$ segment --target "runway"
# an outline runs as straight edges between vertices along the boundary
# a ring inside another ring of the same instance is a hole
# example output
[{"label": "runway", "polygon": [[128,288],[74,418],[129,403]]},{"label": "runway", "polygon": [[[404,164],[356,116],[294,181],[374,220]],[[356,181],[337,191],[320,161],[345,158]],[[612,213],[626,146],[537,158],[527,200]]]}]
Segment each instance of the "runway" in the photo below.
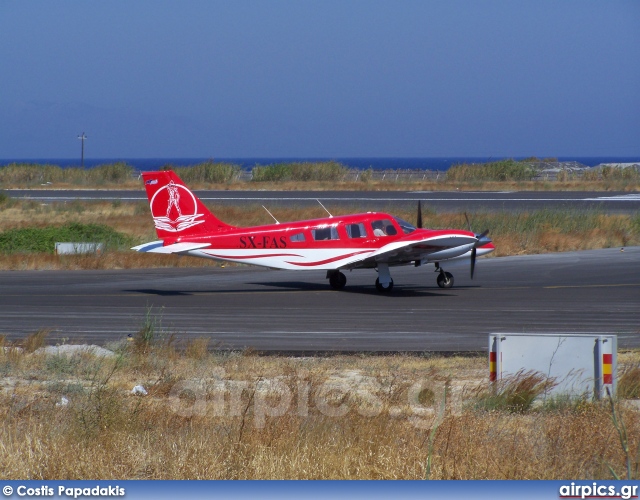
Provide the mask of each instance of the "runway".
[{"label": "runway", "polygon": [[[266,204],[272,207],[281,206],[305,206],[317,204],[317,199],[329,207],[347,207],[363,211],[390,211],[395,207],[414,207],[420,199],[428,208],[438,212],[483,211],[559,209],[586,210],[598,210],[608,213],[637,213],[640,209],[640,193],[609,192],[557,191],[542,192],[510,191],[487,192],[451,191],[262,191],[230,191],[196,190],[195,194],[205,202],[233,205],[245,205],[249,203]],[[101,201],[147,202],[145,191],[85,190],[44,190],[5,190],[8,195],[17,199],[29,199],[46,203],[56,201],[60,202],[78,200]]]},{"label": "runway", "polygon": [[309,353],[358,351],[393,352],[443,351],[451,352],[486,350],[488,332],[602,332],[618,334],[619,348],[640,348],[640,247],[541,255],[478,259],[475,281],[470,281],[467,261],[444,267],[455,275],[456,286],[447,290],[437,288],[433,266],[392,268],[395,285],[392,295],[379,295],[374,288],[375,270],[349,272],[345,291],[330,290],[323,271],[293,272],[244,267],[98,271],[0,271],[0,333],[13,340],[42,328],[50,329],[49,342],[88,342],[103,345],[139,330],[148,311],[161,322],[164,335],[175,334],[177,338],[209,337],[212,345],[230,349],[253,348],[262,351]]}]

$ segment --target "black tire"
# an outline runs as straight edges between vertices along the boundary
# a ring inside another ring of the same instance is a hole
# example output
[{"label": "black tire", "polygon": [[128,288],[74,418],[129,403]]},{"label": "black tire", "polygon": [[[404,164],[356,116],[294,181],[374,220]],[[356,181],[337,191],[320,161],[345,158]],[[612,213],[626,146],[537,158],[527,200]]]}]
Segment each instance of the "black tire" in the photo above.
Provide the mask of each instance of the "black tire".
[{"label": "black tire", "polygon": [[337,272],[331,274],[329,278],[329,282],[331,287],[336,290],[340,290],[344,288],[346,284],[347,280],[345,275],[341,272]]},{"label": "black tire", "polygon": [[437,283],[440,288],[449,288],[453,287],[454,281],[453,275],[449,272],[445,272],[444,274],[440,273],[437,278]]},{"label": "black tire", "polygon": [[385,287],[380,283],[379,278],[377,278],[375,284],[377,291],[383,293],[391,293],[393,286],[394,285],[393,280]]}]

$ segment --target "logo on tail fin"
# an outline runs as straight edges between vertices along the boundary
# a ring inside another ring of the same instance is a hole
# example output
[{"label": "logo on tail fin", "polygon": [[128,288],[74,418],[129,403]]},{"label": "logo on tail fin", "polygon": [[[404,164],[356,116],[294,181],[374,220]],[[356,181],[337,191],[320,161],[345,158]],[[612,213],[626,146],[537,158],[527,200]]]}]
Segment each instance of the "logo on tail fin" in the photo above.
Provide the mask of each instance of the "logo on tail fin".
[{"label": "logo on tail fin", "polygon": [[150,204],[151,212],[154,220],[155,228],[171,232],[179,232],[206,221],[198,219],[204,215],[197,213],[197,203],[195,197],[191,191],[184,186],[172,182],[156,191],[151,199]]}]

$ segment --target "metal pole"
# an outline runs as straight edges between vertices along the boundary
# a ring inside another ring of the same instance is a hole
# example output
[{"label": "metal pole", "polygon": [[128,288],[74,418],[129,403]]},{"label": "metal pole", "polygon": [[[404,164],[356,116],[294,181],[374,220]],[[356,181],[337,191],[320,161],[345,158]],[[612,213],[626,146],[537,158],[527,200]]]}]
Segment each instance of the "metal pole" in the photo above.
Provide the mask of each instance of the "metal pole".
[{"label": "metal pole", "polygon": [[86,137],[84,132],[82,132],[82,134],[78,136],[79,137],[77,138],[81,140],[81,167],[84,168],[84,142],[87,137]]}]

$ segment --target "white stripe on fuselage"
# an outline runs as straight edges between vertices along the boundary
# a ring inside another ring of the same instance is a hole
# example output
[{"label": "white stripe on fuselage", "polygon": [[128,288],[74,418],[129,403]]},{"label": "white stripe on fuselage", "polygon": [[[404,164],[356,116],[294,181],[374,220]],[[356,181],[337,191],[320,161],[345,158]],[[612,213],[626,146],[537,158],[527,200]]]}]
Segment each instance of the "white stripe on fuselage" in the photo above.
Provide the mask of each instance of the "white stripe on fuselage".
[{"label": "white stripe on fuselage", "polygon": [[210,258],[266,267],[295,270],[315,269],[313,270],[335,269],[353,260],[354,257],[365,258],[376,250],[375,248],[348,248],[314,249],[285,248],[281,249],[209,249],[192,251],[187,255]]},{"label": "white stripe on fuselage", "polygon": [[[205,249],[186,252],[186,255],[234,262],[266,267],[291,270],[330,270],[339,268],[370,257],[375,257],[381,249],[368,248],[295,249],[291,248],[277,249]],[[446,258],[430,259],[429,255],[423,256],[422,261],[447,260],[469,256],[471,251],[465,251],[470,245],[462,245],[460,249],[464,254]],[[400,263],[400,261],[382,254],[381,262],[387,261],[391,264]],[[492,249],[477,248],[477,256],[489,254]],[[403,246],[396,249],[401,252]],[[453,246],[450,250],[455,251]]]}]

